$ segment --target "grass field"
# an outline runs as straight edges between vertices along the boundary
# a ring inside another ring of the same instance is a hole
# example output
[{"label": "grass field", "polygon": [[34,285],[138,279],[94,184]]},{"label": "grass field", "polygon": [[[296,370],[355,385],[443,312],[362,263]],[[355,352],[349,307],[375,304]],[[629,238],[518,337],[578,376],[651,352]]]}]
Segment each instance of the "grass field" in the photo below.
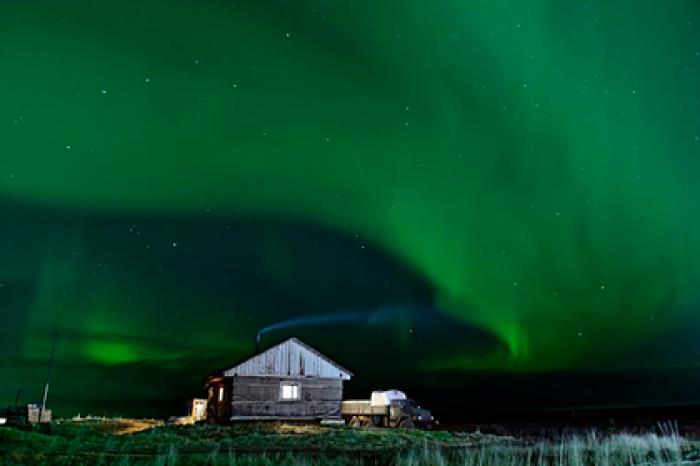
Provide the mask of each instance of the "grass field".
[{"label": "grass field", "polygon": [[660,465],[681,465],[700,464],[700,457],[694,444],[679,437],[673,430],[663,429],[643,435],[618,434],[601,436],[592,431],[584,435],[572,435],[556,441],[544,439],[526,442],[513,437],[459,432],[282,425],[249,424],[226,427],[216,426],[158,426],[146,421],[114,420],[97,420],[88,422],[71,422],[53,423],[50,434],[6,428],[0,430],[0,464],[157,465],[193,464],[210,465],[379,465],[390,464],[400,466],[439,465],[509,466]]}]

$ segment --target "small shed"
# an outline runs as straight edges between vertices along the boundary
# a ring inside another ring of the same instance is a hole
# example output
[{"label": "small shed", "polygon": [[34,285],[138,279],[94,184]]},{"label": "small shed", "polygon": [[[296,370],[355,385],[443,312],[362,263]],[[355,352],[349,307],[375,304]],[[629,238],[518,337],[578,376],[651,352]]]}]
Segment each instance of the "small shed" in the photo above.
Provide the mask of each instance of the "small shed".
[{"label": "small shed", "polygon": [[208,378],[206,384],[208,396],[207,417],[211,421],[223,424],[240,420],[312,420],[340,418],[344,381],[350,380],[352,373],[297,338],[292,337]]}]

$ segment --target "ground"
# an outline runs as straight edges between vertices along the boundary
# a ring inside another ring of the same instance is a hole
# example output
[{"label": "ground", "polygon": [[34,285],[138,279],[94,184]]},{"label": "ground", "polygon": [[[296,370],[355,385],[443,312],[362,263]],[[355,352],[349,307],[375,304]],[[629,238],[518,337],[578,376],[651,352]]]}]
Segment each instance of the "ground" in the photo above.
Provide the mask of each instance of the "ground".
[{"label": "ground", "polygon": [[24,431],[8,428],[0,429],[0,464],[115,464],[124,465],[135,464],[316,465],[362,465],[367,464],[424,465],[450,465],[454,464],[491,466],[502,465],[600,465],[641,464],[658,465],[699,464],[695,442],[682,439],[671,426],[661,426],[648,434],[603,433],[592,431],[555,440],[543,438],[536,440],[477,432],[433,431],[367,428],[329,427],[298,425],[244,424],[233,426],[168,426],[152,420],[95,419],[81,422],[68,421],[53,423],[50,432]]}]

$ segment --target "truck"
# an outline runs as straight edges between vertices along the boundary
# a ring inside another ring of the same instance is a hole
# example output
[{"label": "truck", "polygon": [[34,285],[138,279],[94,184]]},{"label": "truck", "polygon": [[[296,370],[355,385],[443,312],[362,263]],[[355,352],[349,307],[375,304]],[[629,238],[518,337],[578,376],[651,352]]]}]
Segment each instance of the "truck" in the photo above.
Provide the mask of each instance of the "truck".
[{"label": "truck", "polygon": [[370,400],[344,400],[341,404],[341,415],[347,425],[354,427],[421,428],[431,428],[436,422],[430,411],[421,407],[407,397],[405,393],[398,389],[372,391]]}]

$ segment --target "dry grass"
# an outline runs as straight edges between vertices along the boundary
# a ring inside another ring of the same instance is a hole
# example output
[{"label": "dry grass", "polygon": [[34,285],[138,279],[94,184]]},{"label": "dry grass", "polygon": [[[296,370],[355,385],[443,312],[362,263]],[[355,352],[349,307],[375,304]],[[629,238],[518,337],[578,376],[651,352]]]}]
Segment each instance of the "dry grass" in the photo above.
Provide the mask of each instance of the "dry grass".
[{"label": "dry grass", "polygon": [[151,419],[113,418],[89,416],[83,417],[78,416],[68,420],[58,420],[53,424],[59,428],[63,426],[72,427],[78,427],[94,433],[120,435],[131,434],[164,425],[163,420]]},{"label": "dry grass", "polygon": [[227,427],[215,426],[164,426],[153,420],[99,419],[93,418],[55,424],[51,435],[0,428],[0,464],[72,464],[167,465],[184,464],[221,465],[353,466],[390,464],[396,466],[622,466],[658,466],[695,464],[697,448],[678,435],[674,426],[660,426],[655,431],[637,436],[623,432],[602,435],[594,431],[557,440],[545,439],[527,441],[511,437],[461,432],[432,432],[396,429],[358,429],[312,425],[278,424],[246,424]]}]

